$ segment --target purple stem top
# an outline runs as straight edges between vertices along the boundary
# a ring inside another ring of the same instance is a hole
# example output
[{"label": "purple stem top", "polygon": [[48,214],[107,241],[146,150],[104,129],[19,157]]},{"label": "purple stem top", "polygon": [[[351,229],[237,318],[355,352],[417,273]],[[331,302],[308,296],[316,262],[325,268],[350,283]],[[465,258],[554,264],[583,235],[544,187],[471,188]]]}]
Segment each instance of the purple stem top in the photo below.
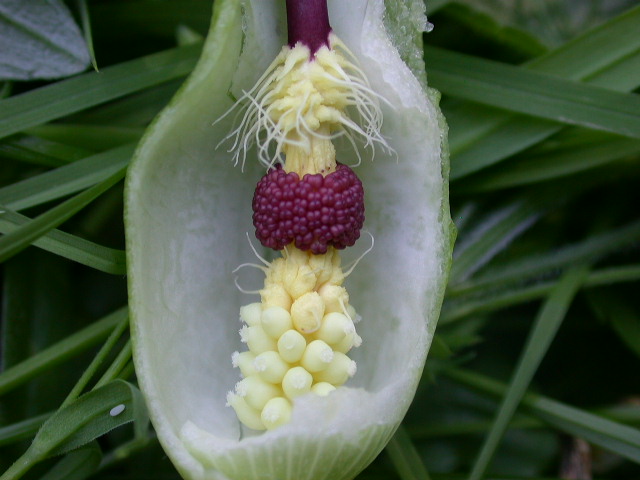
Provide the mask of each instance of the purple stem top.
[{"label": "purple stem top", "polygon": [[288,45],[293,48],[297,42],[300,42],[309,48],[312,56],[323,46],[329,44],[328,37],[331,30],[328,17],[327,0],[286,0],[286,4],[288,25]]}]

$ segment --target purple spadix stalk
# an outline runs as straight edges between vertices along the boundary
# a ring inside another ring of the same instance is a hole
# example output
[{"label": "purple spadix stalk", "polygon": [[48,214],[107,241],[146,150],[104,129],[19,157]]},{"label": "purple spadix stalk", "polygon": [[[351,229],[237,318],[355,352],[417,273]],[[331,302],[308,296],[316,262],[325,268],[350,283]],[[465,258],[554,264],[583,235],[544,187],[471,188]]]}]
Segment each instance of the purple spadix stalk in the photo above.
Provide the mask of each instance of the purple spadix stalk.
[{"label": "purple spadix stalk", "polygon": [[322,46],[329,46],[329,42],[328,37],[331,31],[331,27],[329,23],[327,4],[327,0],[286,0],[286,4],[288,28],[288,46],[293,47],[299,42],[306,46],[310,49],[311,55],[315,54]]}]

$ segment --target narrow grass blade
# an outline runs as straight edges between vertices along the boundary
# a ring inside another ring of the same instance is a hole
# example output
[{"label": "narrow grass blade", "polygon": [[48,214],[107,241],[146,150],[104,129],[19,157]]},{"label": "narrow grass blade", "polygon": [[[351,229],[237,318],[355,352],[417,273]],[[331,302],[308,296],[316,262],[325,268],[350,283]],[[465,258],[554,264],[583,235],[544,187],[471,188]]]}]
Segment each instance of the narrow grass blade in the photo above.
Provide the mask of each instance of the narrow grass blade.
[{"label": "narrow grass blade", "polygon": [[79,160],[71,164],[13,184],[0,189],[0,204],[11,210],[19,210],[27,208],[77,192],[104,180],[119,171],[127,165],[135,148],[134,144],[129,144]]},{"label": "narrow grass blade", "polygon": [[115,380],[80,397],[72,403],[55,412],[45,423],[34,439],[32,446],[37,451],[46,452],[46,456],[69,452],[91,441],[117,427],[126,423],[137,420],[136,430],[146,431],[148,424],[148,419],[145,404],[140,392],[136,387],[129,383],[121,380]]},{"label": "narrow grass blade", "polygon": [[130,339],[122,349],[109,367],[98,381],[96,384],[95,388],[98,388],[118,378],[118,376],[126,367],[129,363],[132,357],[132,347]]},{"label": "narrow grass blade", "polygon": [[511,419],[527,389],[530,382],[565,316],[571,302],[587,273],[587,266],[578,266],[565,273],[543,306],[529,335],[526,345],[518,363],[507,391],[504,396],[493,425],[473,465],[469,480],[478,480],[482,478],[491,462]]},{"label": "narrow grass blade", "polygon": [[0,446],[8,445],[25,439],[32,438],[47,418],[51,416],[52,412],[43,414],[6,426],[0,427]]},{"label": "narrow grass blade", "polygon": [[102,194],[123,178],[126,168],[121,168],[117,172],[101,182],[46,212],[15,230],[0,238],[0,262],[4,261],[27,247],[36,240],[68,219]]},{"label": "narrow grass blade", "polygon": [[[581,80],[618,91],[630,91],[638,86],[640,77],[632,74],[640,67],[640,37],[636,34],[640,26],[640,7],[636,7],[596,28],[555,50],[527,64],[525,68],[574,80]],[[558,131],[561,127],[539,119],[515,116],[505,112],[501,113],[476,105],[459,105],[453,112],[445,111],[451,132],[450,141],[452,156],[451,179],[455,180],[499,161],[536,143]],[[461,120],[485,110],[488,118],[482,122],[482,129],[487,132],[470,142],[462,138],[458,139],[455,132],[464,130],[457,127]]]},{"label": "narrow grass blade", "polygon": [[604,70],[588,78],[588,84],[596,85],[618,91],[623,91],[628,92],[637,89],[640,76],[640,49],[621,59]]},{"label": "narrow grass blade", "polygon": [[144,133],[144,127],[140,126],[94,125],[66,123],[57,122],[29,128],[27,132],[42,138],[84,149],[90,149],[94,151],[99,151],[116,148],[128,143],[137,143]]},{"label": "narrow grass blade", "polygon": [[[562,403],[541,395],[527,393],[522,400],[522,405],[526,411],[541,419],[551,426],[570,435],[580,437],[593,444],[620,455],[636,463],[640,463],[640,430]],[[447,369],[443,373],[455,380],[476,390],[500,397],[504,396],[507,391],[508,387],[501,383],[473,372],[456,369]]]},{"label": "narrow grass blade", "polygon": [[20,478],[36,463],[52,456],[69,452],[83,446],[117,427],[136,420],[146,432],[148,421],[145,406],[138,389],[127,382],[118,380],[81,396],[71,404],[55,412],[42,426],[28,449],[5,473],[0,479],[4,480]]},{"label": "narrow grass blade", "polygon": [[455,97],[563,123],[607,131],[634,138],[640,138],[640,96],[615,92],[569,80],[564,80],[554,76],[431,47],[425,53],[429,66],[429,77],[431,84],[444,93]]},{"label": "narrow grass blade", "polygon": [[386,450],[401,480],[429,480],[429,475],[418,453],[409,436],[401,424],[398,429],[388,444]]},{"label": "narrow grass blade", "polygon": [[588,298],[591,308],[595,311],[599,318],[610,324],[620,339],[636,356],[640,357],[640,313],[628,298],[614,292],[609,290],[591,292]]},{"label": "narrow grass blade", "polygon": [[[531,286],[525,286],[497,293],[492,289],[477,292],[471,300],[462,299],[448,302],[442,312],[438,323],[444,325],[469,316],[485,313],[540,299],[550,294],[556,285],[556,281],[544,281]],[[590,288],[628,282],[635,282],[640,280],[640,265],[630,265],[621,267],[612,268],[591,272],[583,283],[583,288]]]},{"label": "narrow grass blade", "polygon": [[119,340],[124,331],[129,326],[128,317],[124,317],[115,327],[96,355],[74,387],[62,403],[61,408],[62,408],[73,402],[82,392],[90,380],[96,373],[102,363],[109,354],[118,340]]},{"label": "narrow grass blade", "polygon": [[18,132],[117,98],[188,74],[193,69],[199,54],[201,45],[191,45],[161,52],[103,69],[100,73],[92,72],[0,101],[0,139]]},{"label": "narrow grass blade", "polygon": [[[486,433],[492,427],[493,423],[489,421],[479,420],[475,421],[471,420],[462,420],[454,422],[447,422],[427,424],[408,427],[407,430],[411,437],[416,440],[421,440],[429,438],[465,436],[473,434]],[[546,424],[539,420],[528,416],[520,415],[515,415],[509,425],[509,429],[537,429],[544,428]]]},{"label": "narrow grass blade", "polygon": [[0,143],[0,157],[17,161],[50,167],[58,167],[72,162],[85,157],[91,154],[92,150],[83,149],[47,140],[34,136],[18,134]]},{"label": "narrow grass blade", "polygon": [[533,60],[527,64],[528,68],[569,79],[578,80],[587,79],[599,73],[607,70],[611,65],[637,51],[640,47],[640,39],[637,34],[640,23],[640,6],[636,6],[616,17],[592,29],[587,31],[556,49],[543,56]]},{"label": "narrow grass blade", "polygon": [[454,261],[450,273],[450,283],[455,284],[466,280],[502,250],[515,238],[532,225],[540,215],[541,211],[526,203],[520,203],[505,208],[489,215],[472,231],[460,236],[460,240],[454,252]]},{"label": "narrow grass blade", "polygon": [[49,470],[44,476],[40,477],[40,480],[83,480],[87,478],[97,471],[100,465],[102,458],[102,453],[97,442],[94,441],[82,448],[68,453]]},{"label": "narrow grass blade", "polygon": [[91,347],[108,335],[118,323],[128,316],[127,308],[121,308],[91,325],[44,350],[25,361],[6,370],[0,374],[0,395],[25,382],[42,372],[62,362]]},{"label": "narrow grass blade", "polygon": [[182,79],[177,79],[143,90],[138,93],[105,104],[87,111],[80,112],[68,118],[70,123],[85,125],[115,125],[145,127],[169,101],[182,83]]},{"label": "narrow grass blade", "polygon": [[[518,282],[525,282],[573,264],[586,261],[593,261],[640,240],[640,221],[636,221],[622,227],[593,236],[582,242],[564,247],[553,252],[530,256],[526,258],[503,265],[496,266],[482,275],[468,281],[450,285],[447,294],[453,296],[476,293],[483,290],[508,288]],[[523,277],[523,272],[527,273]]]},{"label": "narrow grass blade", "polygon": [[554,152],[548,152],[526,156],[488,170],[458,186],[457,191],[465,194],[489,191],[527,185],[570,175],[640,154],[640,140],[617,137],[613,137],[593,144],[586,145],[581,147],[570,146]]},{"label": "narrow grass blade", "polygon": [[[126,275],[126,256],[125,251],[102,246],[76,236],[57,230],[51,230],[45,235],[34,241],[32,245],[55,254],[103,272],[118,275]],[[6,211],[0,215],[0,233],[8,234],[31,222],[30,218],[11,211]]]},{"label": "narrow grass blade", "polygon": [[89,54],[93,68],[97,73],[99,70],[97,64],[93,43],[93,36],[92,34],[90,17],[87,5],[86,0],[77,0],[76,4],[78,8],[82,29],[83,35]]}]

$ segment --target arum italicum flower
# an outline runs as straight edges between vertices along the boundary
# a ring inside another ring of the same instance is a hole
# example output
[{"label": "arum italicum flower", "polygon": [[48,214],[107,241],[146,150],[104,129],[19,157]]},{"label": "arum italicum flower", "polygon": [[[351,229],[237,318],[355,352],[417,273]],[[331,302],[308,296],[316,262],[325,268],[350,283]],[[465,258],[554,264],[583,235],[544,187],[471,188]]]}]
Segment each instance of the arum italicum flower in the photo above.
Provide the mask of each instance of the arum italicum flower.
[{"label": "arum italicum flower", "polygon": [[[412,65],[422,56],[414,41],[419,27],[426,28],[422,0],[389,2],[388,13],[382,0],[329,0],[329,25],[323,0],[288,0],[289,41],[286,36],[285,0],[217,0],[211,28],[200,60],[189,80],[147,132],[128,174],[126,201],[127,244],[134,356],[138,378],[160,441],[181,474],[187,479],[244,480],[352,479],[374,459],[392,435],[411,402],[435,328],[449,265],[452,237],[448,208],[445,127],[437,106],[437,94],[426,88],[424,74]],[[254,299],[247,296],[249,277],[234,281],[234,271],[258,255]],[[363,257],[370,241],[357,239],[364,219],[364,228],[375,240],[375,247]],[[245,241],[254,226],[259,243]]]}]

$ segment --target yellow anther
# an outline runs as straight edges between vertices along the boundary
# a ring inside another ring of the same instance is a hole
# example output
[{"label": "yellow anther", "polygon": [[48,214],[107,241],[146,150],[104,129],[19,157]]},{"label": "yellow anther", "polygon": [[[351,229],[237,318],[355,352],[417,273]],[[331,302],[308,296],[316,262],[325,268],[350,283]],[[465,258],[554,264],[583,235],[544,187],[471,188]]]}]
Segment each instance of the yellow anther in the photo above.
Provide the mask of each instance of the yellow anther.
[{"label": "yellow anther", "polygon": [[308,334],[314,332],[320,328],[322,319],[324,315],[324,303],[318,293],[314,291],[304,294],[293,303],[291,309],[291,315],[293,323],[295,329],[302,333]]},{"label": "yellow anther", "polygon": [[292,303],[292,298],[283,286],[279,284],[271,283],[261,290],[260,291],[261,298],[263,305],[270,307],[280,307],[286,310],[290,310]]},{"label": "yellow anther", "polygon": [[341,352],[334,352],[334,357],[330,365],[325,369],[315,374],[314,379],[318,382],[327,382],[335,386],[339,386],[343,384],[356,373],[356,365],[354,361]]},{"label": "yellow anther", "polygon": [[241,373],[244,378],[257,373],[254,364],[255,357],[252,352],[246,351],[241,353],[236,351],[232,355],[232,363],[235,368],[239,368]]},{"label": "yellow anther", "polygon": [[279,353],[274,351],[268,351],[260,354],[256,357],[252,365],[256,373],[264,380],[270,383],[275,384],[281,383],[284,376],[289,368],[289,364],[285,362]]},{"label": "yellow anther", "polygon": [[326,254],[320,255],[309,255],[308,264],[315,273],[317,277],[315,288],[318,292],[323,286],[327,284],[334,275],[334,270],[341,270],[340,263],[340,256],[336,250],[332,248],[329,248]]},{"label": "yellow anther", "polygon": [[263,422],[259,411],[249,406],[243,398],[231,392],[227,396],[227,404],[234,409],[239,420],[248,427],[255,430],[265,430],[265,426]]},{"label": "yellow anther", "polygon": [[259,303],[253,303],[240,307],[240,319],[249,326],[258,325],[260,324],[261,315],[262,311],[262,305]]},{"label": "yellow anther", "polygon": [[302,357],[300,363],[308,372],[318,372],[328,367],[333,359],[334,353],[330,346],[322,340],[314,340],[308,344]]},{"label": "yellow anther", "polygon": [[331,345],[337,344],[341,342],[350,334],[355,333],[355,328],[352,321],[345,314],[335,312],[324,315],[321,326],[315,334],[314,337],[324,341]]},{"label": "yellow anther", "polygon": [[349,300],[349,295],[344,287],[331,284],[326,284],[317,291],[325,304],[325,313],[338,312],[342,313],[348,304]]},{"label": "yellow anther", "polygon": [[256,355],[266,351],[277,349],[276,341],[266,333],[262,327],[256,324],[255,326],[243,327],[240,331],[241,340],[247,344],[251,352]]},{"label": "yellow anther", "polygon": [[336,387],[326,382],[321,382],[314,384],[311,389],[311,393],[312,392],[320,396],[325,396],[336,389]]},{"label": "yellow anther", "polygon": [[[330,249],[326,254],[326,258],[322,260],[323,266],[319,271],[317,283],[317,289],[320,290],[325,285],[331,285],[340,286],[344,281],[344,274],[341,267],[341,259],[338,251],[334,249]],[[309,261],[313,268],[318,268],[314,266],[314,259]]]},{"label": "yellow anther", "polygon": [[278,387],[261,379],[258,375],[252,375],[245,378],[236,384],[236,394],[242,397],[250,407],[261,410],[269,400],[277,396],[281,396],[282,390]]},{"label": "yellow anther", "polygon": [[261,420],[267,429],[273,429],[289,422],[291,417],[292,407],[290,401],[283,397],[276,397],[267,402],[261,414]]},{"label": "yellow anther", "polygon": [[307,370],[300,366],[298,366],[290,369],[285,375],[282,382],[282,388],[286,396],[291,399],[309,392],[311,390],[311,386],[313,382],[313,377]]},{"label": "yellow anther", "polygon": [[277,350],[281,357],[286,361],[290,363],[298,362],[302,357],[306,348],[306,341],[303,335],[295,330],[289,330],[280,337],[277,343]]},{"label": "yellow anther", "polygon": [[277,340],[283,333],[292,328],[292,322],[290,312],[281,307],[275,307],[270,307],[265,309],[262,314],[262,327],[268,335]]},{"label": "yellow anther", "polygon": [[284,287],[293,299],[297,299],[303,295],[312,291],[316,282],[316,277],[314,273],[308,265],[297,266],[294,264],[289,264],[285,270],[283,276]]}]

